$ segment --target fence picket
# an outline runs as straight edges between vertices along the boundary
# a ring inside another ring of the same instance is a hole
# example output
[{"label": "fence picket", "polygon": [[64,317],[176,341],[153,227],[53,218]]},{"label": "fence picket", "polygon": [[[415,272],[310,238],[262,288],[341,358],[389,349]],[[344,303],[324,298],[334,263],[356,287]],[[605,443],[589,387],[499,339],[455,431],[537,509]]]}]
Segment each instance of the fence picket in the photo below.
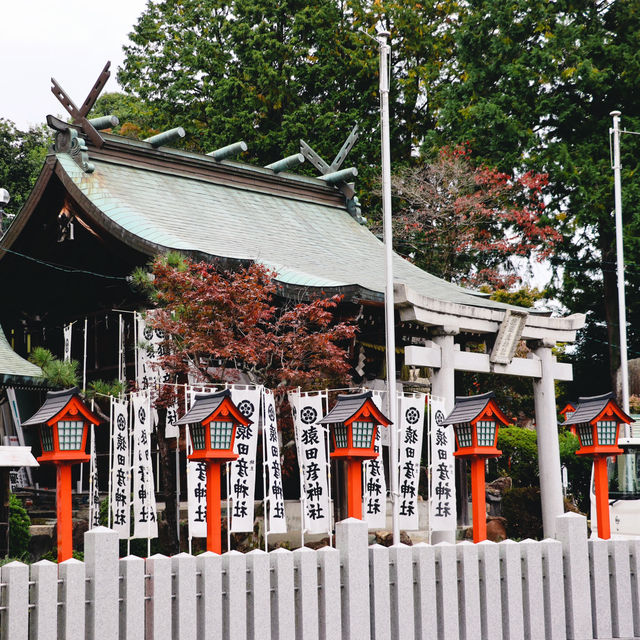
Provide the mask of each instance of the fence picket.
[{"label": "fence picket", "polygon": [[85,565],[78,560],[71,558],[58,565],[59,578],[61,582],[59,586],[59,600],[61,606],[58,612],[58,640],[75,640],[85,637]]},{"label": "fence picket", "polygon": [[499,544],[486,540],[478,543],[479,563],[480,595],[481,625],[481,638],[500,640],[503,636],[502,617],[502,603],[501,598],[496,595],[501,593],[500,554]]},{"label": "fence picket", "polygon": [[316,552],[306,547],[293,550],[294,564],[296,570],[295,593],[296,631],[296,640],[318,640],[319,636],[318,621],[318,573]]},{"label": "fence picket", "polygon": [[339,640],[342,636],[342,605],[340,555],[337,549],[330,547],[324,547],[318,551],[319,573],[319,640]]},{"label": "fence picket", "polygon": [[3,602],[5,611],[2,633],[3,640],[27,640],[28,635],[29,603],[29,566],[18,561],[12,561],[1,568],[0,578],[5,585],[5,590]]},{"label": "fence picket", "polygon": [[197,634],[197,625],[196,578],[196,561],[194,557],[185,553],[181,553],[171,558],[171,565],[174,576],[173,587],[174,594],[172,612],[172,619],[173,637],[182,640],[196,640]]},{"label": "fence picket", "polygon": [[272,637],[281,640],[295,640],[295,611],[294,588],[294,566],[292,553],[285,549],[277,549],[269,554],[271,569],[271,586],[273,593],[271,604],[271,619]]},{"label": "fence picket", "polygon": [[121,579],[120,584],[120,594],[121,600],[119,626],[120,640],[138,640],[144,638],[145,624],[145,579],[144,575],[145,569],[145,564],[143,559],[133,556],[127,556],[119,561]]},{"label": "fence picket", "polygon": [[456,551],[458,563],[458,590],[460,621],[460,638],[466,640],[481,640],[481,618],[479,576],[479,555],[477,545],[470,542],[462,542],[456,546]]},{"label": "fence picket", "polygon": [[433,547],[424,543],[418,543],[412,547],[412,553],[415,566],[414,571],[415,588],[414,601],[414,623],[416,640],[430,640],[437,637],[437,615],[435,561],[435,555]]},{"label": "fence picket", "polygon": [[631,596],[630,561],[627,540],[609,540],[609,546],[611,585],[610,599],[612,604],[612,625],[613,637],[622,638],[633,636],[633,608]]},{"label": "fence picket", "polygon": [[389,549],[379,544],[374,544],[369,547],[370,597],[371,627],[371,637],[376,640],[391,640],[391,629],[390,584]]},{"label": "fence picket", "polygon": [[220,555],[208,551],[196,556],[196,562],[197,570],[200,574],[198,578],[198,591],[200,595],[197,601],[198,631],[198,638],[202,639],[209,638],[222,638],[223,625],[222,582],[222,560]]},{"label": "fence picket", "polygon": [[506,540],[498,543],[501,562],[501,593],[503,617],[503,636],[509,640],[520,640],[524,637],[523,600],[521,557],[518,543],[511,540]]},{"label": "fence picket", "polygon": [[523,605],[525,637],[529,640],[545,640],[546,636],[545,627],[542,556],[542,547],[539,542],[531,540],[525,540],[520,543],[522,557],[523,589]]},{"label": "fence picket", "polygon": [[247,600],[247,639],[252,640],[268,640],[271,636],[271,586],[269,554],[262,550],[256,549],[247,554],[246,558],[247,562],[248,589]]},{"label": "fence picket", "polygon": [[456,545],[444,542],[435,545],[437,596],[438,618],[438,638],[445,640],[459,637],[458,601]]},{"label": "fence picket", "polygon": [[146,640],[172,640],[172,590],[171,559],[161,554],[156,554],[147,558],[145,565],[146,573],[149,577],[146,582],[146,596],[150,599],[146,600]]},{"label": "fence picket", "polygon": [[31,579],[34,583],[31,594],[31,601],[34,606],[31,616],[30,633],[30,640],[49,640],[57,636],[58,599],[58,567],[55,563],[45,560],[41,560],[30,566]]},{"label": "fence picket", "polygon": [[245,638],[247,633],[246,612],[247,597],[246,590],[246,557],[241,553],[232,549],[222,555],[222,566],[225,573],[223,584],[223,591],[226,595],[226,604],[223,598],[223,638],[231,640],[238,638]]},{"label": "fence picket", "polygon": [[541,542],[543,566],[543,582],[546,640],[566,640],[567,636],[565,607],[564,576],[562,545],[558,540],[546,539]]},{"label": "fence picket", "polygon": [[591,579],[590,583],[591,587],[590,591],[593,633],[593,638],[612,638],[611,604],[610,597],[609,562],[608,556],[609,550],[608,541],[599,539],[589,539],[588,544]]}]

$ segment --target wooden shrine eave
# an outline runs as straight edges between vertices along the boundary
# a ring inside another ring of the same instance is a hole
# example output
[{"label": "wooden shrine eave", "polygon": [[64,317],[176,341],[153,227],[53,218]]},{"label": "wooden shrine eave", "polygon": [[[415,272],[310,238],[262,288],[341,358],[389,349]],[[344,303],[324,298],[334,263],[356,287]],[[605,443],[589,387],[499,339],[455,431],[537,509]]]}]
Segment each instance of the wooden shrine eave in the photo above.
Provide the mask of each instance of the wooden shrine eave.
[{"label": "wooden shrine eave", "polygon": [[[424,325],[441,328],[450,333],[468,332],[482,334],[497,334],[507,310],[468,305],[445,301],[418,294],[405,285],[396,283],[394,288],[396,307],[399,311],[401,322],[417,322]],[[543,340],[555,343],[573,343],[576,338],[576,332],[584,326],[586,314],[575,314],[561,318],[532,313],[527,318],[521,337],[524,340]]]}]

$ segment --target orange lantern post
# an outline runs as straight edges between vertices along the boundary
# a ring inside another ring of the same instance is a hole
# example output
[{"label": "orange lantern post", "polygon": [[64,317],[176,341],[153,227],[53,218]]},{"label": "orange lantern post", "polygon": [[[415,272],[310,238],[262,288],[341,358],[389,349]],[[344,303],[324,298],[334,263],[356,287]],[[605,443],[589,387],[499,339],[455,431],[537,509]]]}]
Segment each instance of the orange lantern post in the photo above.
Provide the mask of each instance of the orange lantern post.
[{"label": "orange lantern post", "polygon": [[362,461],[376,458],[378,454],[374,449],[377,430],[379,426],[388,427],[391,423],[378,409],[372,399],[371,391],[358,394],[344,394],[338,396],[336,404],[331,410],[319,423],[329,425],[333,450],[330,457],[347,460],[347,507],[348,517],[362,519]]},{"label": "orange lantern post", "polygon": [[193,453],[188,456],[190,460],[206,462],[207,508],[207,550],[221,554],[221,467],[225,462],[237,459],[238,455],[233,452],[236,430],[239,425],[246,427],[252,424],[251,420],[242,415],[231,399],[231,393],[228,389],[215,393],[196,394],[193,406],[177,423],[189,425]]},{"label": "orange lantern post", "polygon": [[73,464],[86,462],[91,458],[85,451],[89,424],[97,425],[102,421],[84,404],[77,387],[71,389],[55,392],[48,392],[44,403],[30,419],[23,423],[23,427],[39,426],[42,454],[37,460],[42,463],[49,462],[56,465],[57,473],[57,489],[56,493],[57,515],[57,539],[58,561],[61,562],[72,557],[72,475],[71,468]]},{"label": "orange lantern post", "polygon": [[579,398],[575,411],[569,414],[563,425],[576,428],[581,447],[576,451],[576,455],[588,455],[594,458],[594,479],[596,499],[596,512],[598,537],[608,540],[611,536],[610,528],[607,457],[617,455],[624,452],[618,446],[619,429],[621,424],[628,424],[632,422],[632,418],[621,409],[615,401],[613,393],[609,393],[598,396]]},{"label": "orange lantern post", "polygon": [[493,391],[480,395],[465,397],[457,397],[453,412],[443,421],[443,425],[453,425],[456,438],[457,449],[453,456],[469,458],[471,469],[472,499],[473,539],[476,543],[486,539],[485,459],[499,457],[502,452],[497,449],[497,441],[499,424],[508,425],[509,421],[496,404]]}]

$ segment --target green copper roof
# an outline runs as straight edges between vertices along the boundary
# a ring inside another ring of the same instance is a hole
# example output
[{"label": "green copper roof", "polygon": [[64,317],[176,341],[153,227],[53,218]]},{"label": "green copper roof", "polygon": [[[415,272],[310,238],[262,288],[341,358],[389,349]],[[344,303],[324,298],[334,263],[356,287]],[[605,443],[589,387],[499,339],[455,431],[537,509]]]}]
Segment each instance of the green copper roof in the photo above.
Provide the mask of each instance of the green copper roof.
[{"label": "green copper roof", "polygon": [[[259,262],[278,271],[277,279],[284,284],[324,289],[353,289],[366,298],[383,300],[385,283],[384,246],[370,231],[352,218],[343,206],[320,201],[316,198],[264,190],[257,179],[268,170],[256,168],[256,185],[211,180],[205,171],[193,172],[164,168],[160,162],[153,165],[113,156],[104,157],[92,150],[90,160],[95,166],[94,173],[84,173],[68,154],[58,153],[59,166],[81,192],[113,225],[112,232],[128,243],[135,236],[148,245],[145,251],[152,253],[168,248],[196,254]],[[396,254],[394,260],[394,279],[421,294],[444,301],[490,308],[503,309],[508,307],[438,278],[420,269]],[[291,176],[290,183],[308,184],[317,189],[321,182],[314,179]]]},{"label": "green copper roof", "polygon": [[42,369],[26,360],[14,352],[7,340],[1,327],[0,328],[0,384],[10,385],[31,384],[35,383],[37,378],[42,378]]}]

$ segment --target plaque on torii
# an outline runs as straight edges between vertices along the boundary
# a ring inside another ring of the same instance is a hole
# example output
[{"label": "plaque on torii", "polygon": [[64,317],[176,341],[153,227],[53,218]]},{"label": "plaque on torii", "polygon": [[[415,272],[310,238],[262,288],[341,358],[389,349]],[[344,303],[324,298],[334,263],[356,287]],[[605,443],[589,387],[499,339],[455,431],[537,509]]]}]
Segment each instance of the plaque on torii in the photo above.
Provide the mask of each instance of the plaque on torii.
[{"label": "plaque on torii", "polygon": [[[108,60],[106,64],[80,108],[78,108],[53,77],[51,79],[52,84],[51,91],[71,116],[74,124],[79,126],[81,130],[91,141],[96,147],[101,148],[104,144],[104,140],[98,131],[87,118],[87,116],[107,82],[111,74],[109,70],[111,64]],[[61,121],[48,115],[47,122],[55,129],[60,130]]]}]

